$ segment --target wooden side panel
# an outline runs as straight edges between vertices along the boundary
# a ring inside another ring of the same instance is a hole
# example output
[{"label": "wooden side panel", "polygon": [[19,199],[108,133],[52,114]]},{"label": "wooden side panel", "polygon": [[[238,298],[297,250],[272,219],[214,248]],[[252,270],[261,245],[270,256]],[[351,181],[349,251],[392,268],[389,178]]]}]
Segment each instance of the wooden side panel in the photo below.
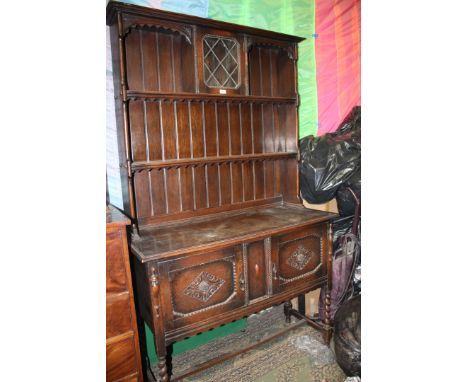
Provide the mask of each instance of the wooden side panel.
[{"label": "wooden side panel", "polygon": [[243,191],[244,193],[243,184],[244,184],[242,167],[243,165],[239,163],[233,163],[231,165],[232,177],[233,181],[232,186],[232,199],[233,203],[239,203],[243,201]]},{"label": "wooden side panel", "polygon": [[263,105],[259,104],[254,104],[252,107],[252,123],[253,147],[254,153],[260,153],[264,152],[264,147],[263,149],[264,141],[264,137],[263,114]]},{"label": "wooden side panel", "polygon": [[121,299],[111,302],[107,301],[106,306],[106,339],[115,336],[128,332],[132,330],[132,325],[130,309],[130,303],[129,296],[127,295]]},{"label": "wooden side panel", "polygon": [[231,167],[229,163],[224,163],[219,165],[220,183],[221,201],[221,205],[226,205],[231,204],[232,187],[231,174]]},{"label": "wooden side panel", "polygon": [[278,68],[278,60],[279,50],[275,49],[270,49],[269,52],[270,56],[269,58],[270,62],[271,86],[271,94],[273,97],[277,97],[281,96],[282,89],[279,87]]},{"label": "wooden side panel", "polygon": [[188,167],[184,167],[179,169],[180,179],[181,201],[181,211],[190,211],[194,210],[194,193],[193,186],[192,169]]},{"label": "wooden side panel", "polygon": [[148,171],[141,171],[134,174],[134,180],[135,190],[136,204],[137,216],[139,217],[152,216],[152,207],[151,209],[152,201],[152,195],[150,187],[150,179],[148,175]]},{"label": "wooden side panel", "polygon": [[251,113],[252,103],[246,104],[241,104],[241,124],[242,128],[241,130],[241,134],[242,154],[253,154],[253,143],[252,122]]},{"label": "wooden side panel", "polygon": [[203,115],[203,106],[200,102],[195,102],[190,104],[190,122],[192,137],[192,145],[193,157],[196,158],[205,157],[205,137]]},{"label": "wooden side panel", "polygon": [[141,44],[140,35],[139,31],[132,31],[126,38],[126,55],[127,77],[128,87],[131,89],[141,89],[143,86],[141,66]]},{"label": "wooden side panel", "polygon": [[262,95],[262,79],[260,58],[260,54],[259,47],[253,46],[249,55],[249,79],[250,95]]},{"label": "wooden side panel", "polygon": [[122,247],[122,239],[120,231],[117,230],[112,232],[107,232],[106,249],[106,293],[119,293],[127,291],[127,283],[125,271],[125,265],[123,260]]},{"label": "wooden side panel", "polygon": [[204,128],[205,134],[206,152],[206,156],[214,156],[218,155],[218,135],[216,105],[212,102],[204,102]]},{"label": "wooden side panel", "polygon": [[165,92],[176,92],[175,79],[175,75],[173,65],[173,47],[172,42],[173,38],[172,34],[161,32],[157,34],[159,58],[159,65],[160,91]]},{"label": "wooden side panel", "polygon": [[168,213],[171,214],[177,213],[181,211],[181,201],[180,178],[179,179],[180,173],[179,169],[173,168],[163,170],[166,172],[167,196]]},{"label": "wooden side panel", "polygon": [[177,146],[178,158],[191,158],[191,137],[189,115],[188,105],[187,102],[175,102],[175,108],[177,141],[178,145]]},{"label": "wooden side panel", "polygon": [[279,87],[281,91],[280,95],[287,97],[291,96],[295,96],[295,81],[294,68],[295,62],[289,58],[287,53],[283,50],[280,50],[278,54],[277,69],[277,75]]},{"label": "wooden side panel", "polygon": [[174,103],[170,102],[161,102],[162,133],[163,137],[164,155],[164,159],[173,159],[177,158],[177,152],[176,150],[177,140],[174,115],[175,113],[175,107]]},{"label": "wooden side panel", "polygon": [[205,165],[207,176],[207,183],[209,207],[215,207],[220,205],[220,184],[219,180],[220,176],[219,173],[219,169],[217,165]]},{"label": "wooden side panel", "polygon": [[145,102],[146,112],[146,125],[147,143],[147,147],[148,151],[147,156],[149,160],[162,160],[161,131],[161,124],[160,107],[159,102]]},{"label": "wooden side panel", "polygon": [[130,118],[131,144],[132,142],[132,159],[135,161],[142,161],[146,160],[146,146],[145,111],[145,105],[141,100],[136,102],[130,102],[129,106]]},{"label": "wooden side panel", "polygon": [[158,62],[158,54],[157,43],[156,39],[157,35],[156,33],[152,31],[141,30],[137,32],[139,32],[141,41],[141,58],[142,64],[141,71],[143,75],[143,90],[154,91],[159,89]]},{"label": "wooden side panel", "polygon": [[254,184],[253,161],[249,161],[242,164],[243,168],[243,178],[244,184],[243,182],[244,190],[244,201],[249,201],[254,199]]},{"label": "wooden side panel", "polygon": [[208,207],[207,192],[207,187],[206,166],[198,166],[193,169],[194,177],[194,191],[195,195],[194,200],[195,198],[194,207],[196,209],[202,209]]},{"label": "wooden side panel", "polygon": [[165,183],[164,170],[150,170],[150,188],[152,192],[151,196],[152,198],[153,214],[156,215],[167,214],[166,195],[166,190]]},{"label": "wooden side panel", "polygon": [[260,48],[260,56],[262,79],[262,87],[261,94],[264,96],[272,96],[272,88],[271,53],[272,49],[266,48]]},{"label": "wooden side panel", "polygon": [[230,136],[228,114],[228,105],[225,103],[217,103],[216,107],[217,111],[217,131],[218,135],[219,155],[224,156],[230,155]]}]

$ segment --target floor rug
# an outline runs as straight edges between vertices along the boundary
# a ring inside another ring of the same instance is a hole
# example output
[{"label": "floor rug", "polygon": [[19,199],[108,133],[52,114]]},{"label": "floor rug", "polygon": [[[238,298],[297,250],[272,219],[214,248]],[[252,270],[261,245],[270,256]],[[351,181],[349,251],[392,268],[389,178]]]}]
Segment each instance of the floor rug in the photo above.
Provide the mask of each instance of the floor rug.
[{"label": "floor rug", "polygon": [[[336,363],[333,353],[323,342],[321,333],[303,323],[286,333],[251,350],[196,374],[184,378],[183,382],[325,382],[345,382],[346,376]],[[176,376],[182,374],[191,368],[218,356],[229,353],[250,345],[288,327],[285,321],[282,306],[277,306],[249,317],[247,326],[245,330],[212,341],[195,349],[176,355],[173,360],[173,371]],[[292,318],[293,325],[299,321]],[[154,367],[153,374],[158,375]]]}]

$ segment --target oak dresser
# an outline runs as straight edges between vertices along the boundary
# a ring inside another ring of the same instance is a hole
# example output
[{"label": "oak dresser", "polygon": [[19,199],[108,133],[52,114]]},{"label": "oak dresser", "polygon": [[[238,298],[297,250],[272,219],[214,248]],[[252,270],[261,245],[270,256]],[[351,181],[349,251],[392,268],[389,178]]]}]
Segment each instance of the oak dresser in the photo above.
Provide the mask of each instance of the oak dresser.
[{"label": "oak dresser", "polygon": [[[335,214],[303,208],[299,194],[298,153],[298,109],[297,72],[298,44],[303,38],[191,16],[110,1],[107,8],[107,23],[110,27],[122,185],[124,192],[124,209],[132,221],[130,244],[134,268],[138,309],[143,319],[154,331],[160,381],[171,379],[169,346],[174,342],[283,302],[287,321],[294,315],[323,330],[325,341],[329,342],[332,329],[329,315],[330,295],[326,299],[326,320],[321,322],[304,314],[303,294],[317,288],[331,286],[331,219]],[[300,297],[299,311],[292,309],[291,298]]]}]

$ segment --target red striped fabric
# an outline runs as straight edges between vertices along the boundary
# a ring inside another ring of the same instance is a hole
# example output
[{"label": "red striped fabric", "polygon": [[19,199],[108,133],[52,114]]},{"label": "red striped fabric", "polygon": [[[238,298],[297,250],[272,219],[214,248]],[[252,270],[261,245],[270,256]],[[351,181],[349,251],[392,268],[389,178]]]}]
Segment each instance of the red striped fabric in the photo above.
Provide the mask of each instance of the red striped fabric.
[{"label": "red striped fabric", "polygon": [[318,108],[318,135],[335,131],[339,124],[354,106],[361,104],[360,87],[360,0],[316,0],[316,31],[318,35],[315,46]]}]

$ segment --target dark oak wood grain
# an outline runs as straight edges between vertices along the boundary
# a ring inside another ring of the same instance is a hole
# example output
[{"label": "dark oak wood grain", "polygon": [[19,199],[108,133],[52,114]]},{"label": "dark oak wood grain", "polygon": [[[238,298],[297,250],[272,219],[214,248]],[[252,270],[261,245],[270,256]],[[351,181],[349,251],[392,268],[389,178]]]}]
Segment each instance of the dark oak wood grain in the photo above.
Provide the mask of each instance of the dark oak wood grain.
[{"label": "dark oak wood grain", "polygon": [[[297,45],[303,38],[185,15],[114,2],[107,6],[107,22],[111,31],[116,107],[125,209],[131,219],[131,246],[140,314],[153,329],[158,362],[158,378],[162,381],[171,380],[168,346],[174,342],[284,302],[287,321],[295,313],[289,300],[320,287],[331,287],[331,238],[327,230],[332,213],[304,209],[299,195],[298,132]],[[125,287],[122,276],[110,266],[115,293]],[[328,314],[323,327],[327,342],[332,332]],[[120,328],[128,325],[124,314],[114,324]],[[113,309],[123,311],[126,300],[122,297]]]}]

